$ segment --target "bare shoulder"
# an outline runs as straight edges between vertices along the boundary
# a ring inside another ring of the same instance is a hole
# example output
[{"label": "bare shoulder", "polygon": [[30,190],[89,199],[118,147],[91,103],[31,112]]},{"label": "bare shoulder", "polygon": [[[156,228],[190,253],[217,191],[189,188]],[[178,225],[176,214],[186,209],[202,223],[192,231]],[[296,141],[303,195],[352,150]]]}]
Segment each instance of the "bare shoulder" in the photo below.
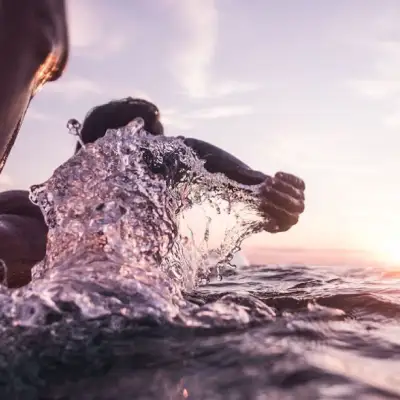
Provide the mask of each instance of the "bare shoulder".
[{"label": "bare shoulder", "polygon": [[40,209],[30,201],[29,196],[29,192],[26,190],[9,190],[11,191],[0,192],[0,215],[15,215],[29,217],[39,220],[44,222],[43,216]]}]

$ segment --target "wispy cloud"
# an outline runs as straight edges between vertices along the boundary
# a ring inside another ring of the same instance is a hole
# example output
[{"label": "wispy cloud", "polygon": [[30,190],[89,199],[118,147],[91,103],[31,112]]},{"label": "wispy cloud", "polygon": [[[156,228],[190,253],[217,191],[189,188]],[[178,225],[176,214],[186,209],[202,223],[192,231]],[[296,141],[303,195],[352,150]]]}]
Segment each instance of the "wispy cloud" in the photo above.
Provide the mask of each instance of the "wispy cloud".
[{"label": "wispy cloud", "polygon": [[382,100],[388,97],[394,96],[400,94],[400,80],[380,79],[370,79],[368,80],[355,80],[350,83],[351,87],[358,93],[364,96],[373,100]]},{"label": "wispy cloud", "polygon": [[391,113],[389,113],[383,117],[383,122],[387,127],[395,129],[399,129],[400,127],[400,106],[399,106]]},{"label": "wispy cloud", "polygon": [[187,0],[185,1],[175,0],[174,5],[178,22],[182,32],[181,39],[176,42],[175,52],[171,60],[171,71],[188,95],[192,97],[202,97],[206,96],[209,82],[209,68],[214,57],[217,40],[218,30],[218,14],[215,2],[214,0]]},{"label": "wispy cloud", "polygon": [[392,104],[382,117],[383,124],[389,127],[400,128],[400,29],[398,23],[400,12],[393,12],[390,14],[384,14],[371,21],[370,38],[359,42],[373,57],[373,61],[371,65],[372,71],[369,76],[358,79],[354,79],[350,83],[351,88],[357,93],[372,101],[380,102],[385,104]]},{"label": "wispy cloud", "polygon": [[191,130],[193,126],[182,113],[175,109],[165,109],[161,111],[161,122],[167,127],[171,127],[175,128],[179,130],[187,130],[185,131]]},{"label": "wispy cloud", "polygon": [[376,38],[372,38],[369,44],[370,49],[372,50],[373,62],[371,66],[373,71],[368,78],[355,79],[349,83],[360,94],[372,99],[380,100],[400,95],[400,41],[386,40],[379,40]]},{"label": "wispy cloud", "polygon": [[241,94],[246,93],[253,92],[261,88],[261,85],[259,84],[247,82],[231,81],[227,81],[216,84],[214,88],[209,91],[209,97],[220,97],[237,94]]},{"label": "wispy cloud", "polygon": [[34,120],[40,122],[47,122],[53,120],[54,118],[52,115],[52,114],[41,112],[37,110],[30,107],[28,110],[27,115],[27,119],[32,120]]},{"label": "wispy cloud", "polygon": [[13,180],[10,175],[2,173],[0,176],[0,187],[3,188],[8,188],[12,186],[13,184]]},{"label": "wispy cloud", "polygon": [[69,100],[75,100],[80,97],[87,95],[93,94],[97,95],[103,93],[104,89],[96,82],[89,79],[84,78],[80,77],[70,77],[59,81],[53,82],[47,85],[43,90],[49,93],[53,93],[60,94]]},{"label": "wispy cloud", "polygon": [[[82,97],[95,96],[97,101],[100,103],[123,98],[130,96],[145,99],[149,101],[153,101],[151,96],[146,92],[139,89],[134,89],[130,90],[128,86],[121,86],[112,84],[109,82],[101,82],[80,76],[66,77],[58,81],[47,84],[43,90],[47,93],[56,95],[62,97],[68,101],[74,101]],[[40,119],[44,115],[36,112],[33,118]]]},{"label": "wispy cloud", "polygon": [[211,69],[214,59],[218,38],[219,19],[217,6],[215,0],[185,0],[187,1],[174,0],[173,2],[176,12],[176,18],[181,30],[180,38],[174,41],[174,47],[173,54],[171,58],[170,68],[173,75],[186,94],[191,98],[200,99],[217,98],[237,94],[252,92],[259,89],[259,85],[253,82],[225,81],[211,78]]},{"label": "wispy cloud", "polygon": [[254,113],[253,107],[249,106],[216,106],[218,107],[207,108],[198,110],[188,114],[186,118],[193,119],[209,119],[226,118],[238,116],[242,116],[249,115]]},{"label": "wispy cloud", "polygon": [[101,23],[101,19],[95,9],[93,9],[93,3],[85,2],[77,0],[70,0],[67,5],[68,7],[68,19],[69,27],[70,43],[73,48],[85,48],[93,46],[98,42],[102,35]]},{"label": "wispy cloud", "polygon": [[217,107],[204,108],[188,112],[182,112],[176,109],[165,109],[161,111],[161,122],[167,127],[172,127],[181,130],[187,131],[192,130],[196,123],[196,121],[203,120],[209,120],[225,118],[231,118],[249,115],[254,113],[256,111],[250,106],[215,106]]},{"label": "wispy cloud", "polygon": [[128,33],[125,29],[120,31],[117,24],[113,24],[111,29],[107,22],[108,18],[107,12],[105,8],[100,7],[98,2],[92,1],[68,0],[68,14],[71,46],[75,53],[92,57],[102,57],[123,50],[127,44],[128,38],[132,38],[132,32],[131,25]]}]

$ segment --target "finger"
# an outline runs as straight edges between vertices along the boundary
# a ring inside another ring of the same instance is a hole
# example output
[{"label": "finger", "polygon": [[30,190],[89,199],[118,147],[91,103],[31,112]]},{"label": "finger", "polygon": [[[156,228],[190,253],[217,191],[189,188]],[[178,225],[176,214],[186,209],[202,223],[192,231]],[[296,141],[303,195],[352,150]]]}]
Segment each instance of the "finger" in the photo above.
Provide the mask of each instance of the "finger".
[{"label": "finger", "polygon": [[293,197],[295,199],[304,201],[305,197],[304,198],[304,193],[302,190],[298,189],[292,185],[285,182],[279,179],[275,179],[274,184],[272,185],[274,189]]},{"label": "finger", "polygon": [[265,224],[263,230],[270,233],[276,233],[280,231],[280,229],[277,223],[274,219],[269,218]]},{"label": "finger", "polygon": [[278,225],[275,223],[276,224],[272,227],[267,226],[264,230],[267,232],[272,233],[280,233],[288,231],[291,227],[292,229],[292,225],[288,224],[289,225]]},{"label": "finger", "polygon": [[267,223],[264,227],[264,231],[265,231],[272,234],[285,232],[289,230],[292,226],[293,225],[289,225],[281,226],[277,225],[276,222],[272,222],[274,223]]},{"label": "finger", "polygon": [[271,187],[275,181],[275,179],[270,176],[266,176],[262,184],[265,187]]},{"label": "finger", "polygon": [[262,208],[263,212],[274,219],[278,226],[280,231],[285,231],[297,223],[299,219],[299,215],[294,213],[289,213],[288,211],[275,206],[275,204],[265,203]]},{"label": "finger", "polygon": [[301,179],[294,175],[283,172],[279,172],[275,174],[275,177],[280,180],[284,181],[290,184],[296,188],[302,191],[304,191],[306,187],[305,186],[305,182]]},{"label": "finger", "polygon": [[262,195],[267,202],[271,203],[280,208],[286,210],[291,213],[302,213],[304,210],[304,203],[302,200],[298,200],[290,196],[275,189],[276,188],[267,187],[262,189]]}]

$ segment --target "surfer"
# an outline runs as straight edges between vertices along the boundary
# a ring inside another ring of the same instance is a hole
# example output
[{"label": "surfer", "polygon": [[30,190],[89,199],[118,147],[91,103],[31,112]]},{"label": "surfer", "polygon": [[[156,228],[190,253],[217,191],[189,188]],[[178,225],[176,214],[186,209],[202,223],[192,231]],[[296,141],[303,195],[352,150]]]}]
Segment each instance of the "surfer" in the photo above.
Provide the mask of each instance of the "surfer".
[{"label": "surfer", "polygon": [[[17,2],[13,0],[0,0],[0,52],[2,60],[0,64],[0,86],[2,90],[0,98],[0,172],[1,172],[17,136],[26,111],[32,98],[45,83],[57,80],[65,68],[68,58],[68,37],[66,17],[65,0],[21,0]],[[46,247],[47,226],[39,209],[30,202],[27,191],[19,190],[0,193],[0,256],[3,278],[7,277],[7,286],[12,287],[22,286],[30,282],[30,271],[33,265],[44,258]],[[267,231],[276,232],[285,231],[298,222],[299,215],[304,211],[304,182],[291,174],[278,173],[274,179],[251,169],[239,160],[221,149],[196,139],[184,139],[186,144],[194,149],[198,156],[206,161],[205,167],[211,172],[222,172],[230,178],[245,184],[258,184],[264,182],[262,211],[273,218],[274,223],[266,227]],[[104,135],[107,129],[124,126],[134,118],[141,117],[145,120],[145,129],[150,133],[157,135],[164,134],[157,107],[148,102],[128,98],[121,101],[113,102],[97,107],[88,115],[83,124],[81,134],[84,143],[90,143]]]}]

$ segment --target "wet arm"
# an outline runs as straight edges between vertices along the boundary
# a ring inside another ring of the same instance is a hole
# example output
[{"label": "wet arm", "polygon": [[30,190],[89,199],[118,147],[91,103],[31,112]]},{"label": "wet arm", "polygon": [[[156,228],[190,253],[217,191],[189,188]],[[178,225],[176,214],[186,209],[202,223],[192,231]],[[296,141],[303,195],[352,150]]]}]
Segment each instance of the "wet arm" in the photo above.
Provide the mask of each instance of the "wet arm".
[{"label": "wet arm", "polygon": [[190,138],[184,138],[184,143],[189,147],[193,149],[199,158],[205,160],[205,168],[212,173],[222,173],[230,179],[242,184],[251,185],[261,184],[267,177],[266,175],[261,172],[253,170],[243,162],[227,152],[215,146],[201,140]]}]

